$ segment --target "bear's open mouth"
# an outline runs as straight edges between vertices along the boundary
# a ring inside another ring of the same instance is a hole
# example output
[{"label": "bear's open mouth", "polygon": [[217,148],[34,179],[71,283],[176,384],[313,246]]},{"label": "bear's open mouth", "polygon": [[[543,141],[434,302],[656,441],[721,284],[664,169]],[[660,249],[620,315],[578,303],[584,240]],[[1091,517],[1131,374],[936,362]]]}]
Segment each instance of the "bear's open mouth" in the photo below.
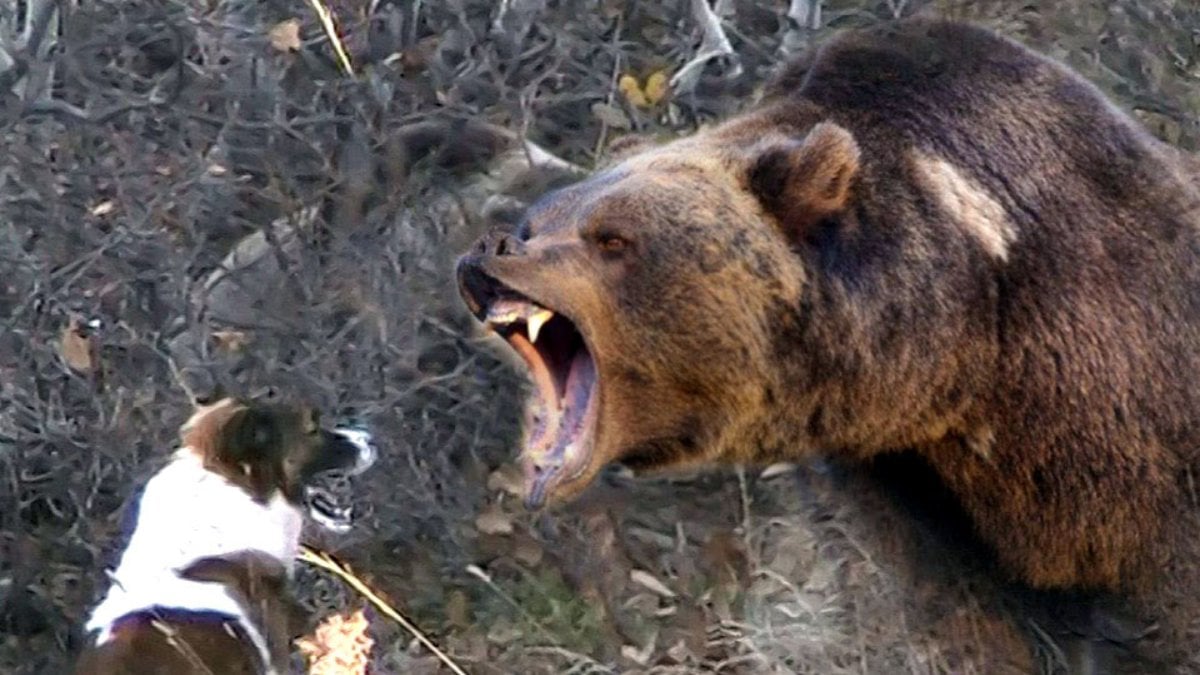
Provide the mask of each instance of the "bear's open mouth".
[{"label": "bear's open mouth", "polygon": [[523,454],[527,484],[526,504],[531,508],[543,506],[551,489],[562,482],[576,478],[587,469],[592,454],[598,394],[598,375],[595,362],[582,334],[571,320],[526,298],[507,293],[493,301],[487,309],[483,322],[504,337],[528,366],[535,389],[526,408],[525,447]]}]

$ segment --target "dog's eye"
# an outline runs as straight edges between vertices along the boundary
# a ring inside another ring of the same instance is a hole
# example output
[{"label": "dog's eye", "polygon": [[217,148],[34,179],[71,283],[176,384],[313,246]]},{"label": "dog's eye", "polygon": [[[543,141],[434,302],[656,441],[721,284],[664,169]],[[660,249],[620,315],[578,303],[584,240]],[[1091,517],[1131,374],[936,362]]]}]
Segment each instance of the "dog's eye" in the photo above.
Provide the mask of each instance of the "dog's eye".
[{"label": "dog's eye", "polygon": [[303,416],[304,427],[304,432],[307,434],[316,434],[319,430],[319,419],[320,415],[319,411],[313,410],[307,410]]}]

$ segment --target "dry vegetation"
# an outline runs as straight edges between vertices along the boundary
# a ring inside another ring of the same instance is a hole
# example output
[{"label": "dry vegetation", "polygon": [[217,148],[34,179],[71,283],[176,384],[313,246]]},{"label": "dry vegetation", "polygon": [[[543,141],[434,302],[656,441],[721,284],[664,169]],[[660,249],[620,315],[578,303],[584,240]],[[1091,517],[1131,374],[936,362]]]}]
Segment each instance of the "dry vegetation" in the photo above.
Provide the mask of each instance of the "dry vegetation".
[{"label": "dry vegetation", "polygon": [[[1200,6],[1189,0],[1063,0],[1055,3],[990,0],[723,0],[706,16],[704,0],[408,0],[336,0],[328,4],[344,39],[354,74],[345,73],[307,0],[3,0],[0,20],[0,672],[62,672],[119,543],[124,507],[136,485],[160,464],[187,409],[175,374],[196,389],[221,381],[245,392],[268,386],[305,394],[341,416],[366,420],[384,442],[385,459],[353,488],[360,525],[342,538],[312,532],[312,542],[337,552],[471,673],[764,672],[965,672],[975,657],[996,659],[1004,638],[971,579],[936,582],[905,572],[906,553],[884,506],[850,497],[854,485],[815,467],[637,482],[616,476],[566,512],[532,518],[509,492],[520,380],[468,323],[449,282],[453,259],[478,230],[483,199],[505,176],[485,180],[406,153],[400,130],[431,115],[494,122],[583,167],[592,166],[609,139],[629,131],[676,133],[744,106],[778,58],[843,28],[922,11],[973,18],[1026,41],[1078,67],[1163,137],[1193,151],[1200,148]],[[374,672],[437,672],[438,662],[406,633],[368,608]],[[363,606],[338,581],[306,567],[300,576],[306,600],[319,616]],[[1048,636],[1040,668],[1053,670],[1063,657]],[[210,276],[237,244],[234,274]]]}]

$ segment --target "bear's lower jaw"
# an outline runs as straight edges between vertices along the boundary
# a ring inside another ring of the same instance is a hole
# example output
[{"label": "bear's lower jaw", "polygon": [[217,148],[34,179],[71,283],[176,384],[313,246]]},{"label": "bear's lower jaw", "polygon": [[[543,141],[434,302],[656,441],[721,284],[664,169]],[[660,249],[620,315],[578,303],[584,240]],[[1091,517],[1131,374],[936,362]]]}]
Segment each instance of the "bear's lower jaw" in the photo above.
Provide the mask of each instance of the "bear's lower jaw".
[{"label": "bear's lower jaw", "polygon": [[534,386],[526,406],[524,448],[521,455],[526,481],[526,505],[538,509],[568,484],[590,482],[589,469],[593,469],[596,421],[599,405],[600,376],[593,355],[582,334],[570,319],[529,299],[510,292],[506,296],[495,299],[486,308],[485,325],[495,330],[524,361]]},{"label": "bear's lower jaw", "polygon": [[521,455],[526,485],[526,504],[528,508],[541,508],[559,488],[575,482],[586,484],[595,472],[595,434],[599,405],[598,378],[594,361],[587,348],[580,348],[571,359],[560,397],[546,397],[543,392],[531,394],[526,411],[526,442]]}]

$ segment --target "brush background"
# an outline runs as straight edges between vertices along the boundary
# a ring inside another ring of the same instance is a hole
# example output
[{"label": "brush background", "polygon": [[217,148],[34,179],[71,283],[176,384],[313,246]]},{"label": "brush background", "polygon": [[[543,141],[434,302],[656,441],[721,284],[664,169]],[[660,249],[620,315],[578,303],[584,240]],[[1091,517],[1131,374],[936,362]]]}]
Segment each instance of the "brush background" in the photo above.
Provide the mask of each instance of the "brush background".
[{"label": "brush background", "polygon": [[[1163,139],[1195,152],[1200,146],[1200,5],[1185,0],[928,1],[817,0],[821,16],[802,27],[785,19],[788,3],[768,0],[722,1],[726,30],[742,67],[712,63],[695,87],[649,109],[634,108],[617,92],[618,75],[672,71],[693,56],[701,35],[688,0],[331,2],[360,78],[342,76],[308,3],[301,0],[111,0],[62,3],[64,22],[53,48],[24,56],[25,75],[0,59],[0,672],[63,673],[87,609],[103,590],[132,490],[161,465],[188,410],[166,356],[192,353],[196,371],[248,391],[270,385],[372,425],[383,447],[381,464],[353,485],[360,525],[343,538],[313,533],[311,541],[339,554],[473,673],[742,672],[966,672],[974,668],[961,645],[1003,651],[1007,620],[980,609],[972,569],[915,583],[905,543],[888,507],[841,485],[818,465],[773,474],[720,472],[652,481],[615,481],[562,512],[533,519],[508,491],[523,379],[467,319],[450,280],[453,261],[479,231],[478,209],[492,182],[406,158],[394,142],[399,127],[438,113],[501,124],[586,167],[609,139],[629,131],[681,132],[744,107],[780,56],[846,28],[919,12],[977,20],[1061,59],[1085,74]],[[372,612],[376,673],[437,672],[437,663],[388,621]],[[238,290],[204,295],[202,280],[239,241],[256,232],[269,254],[248,269]],[[338,582],[302,568],[304,600],[318,613],[360,604]],[[11,37],[38,0],[5,1],[0,19]],[[1056,672],[1063,657],[1050,639],[1024,668]],[[103,321],[99,330],[68,333],[73,316]],[[939,622],[929,623],[927,595],[946,599]],[[298,20],[299,51],[286,48],[292,19]]]}]

